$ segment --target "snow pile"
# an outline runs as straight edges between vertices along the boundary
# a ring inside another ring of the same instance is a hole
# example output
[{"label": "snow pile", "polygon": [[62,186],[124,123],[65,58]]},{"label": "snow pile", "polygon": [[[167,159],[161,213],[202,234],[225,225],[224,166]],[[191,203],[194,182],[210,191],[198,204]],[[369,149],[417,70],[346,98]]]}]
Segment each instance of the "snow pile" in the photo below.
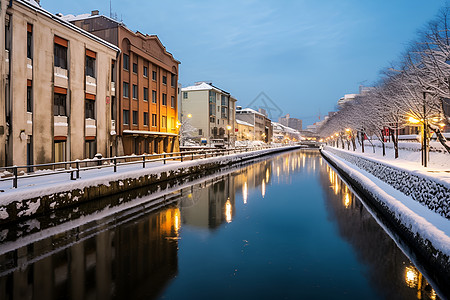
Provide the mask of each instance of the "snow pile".
[{"label": "snow pile", "polygon": [[450,183],[416,171],[416,172],[387,164],[376,160],[363,157],[329,147],[326,147],[326,151],[330,152],[340,157],[361,169],[366,171],[400,191],[414,200],[424,205],[433,211],[447,218],[450,218]]}]

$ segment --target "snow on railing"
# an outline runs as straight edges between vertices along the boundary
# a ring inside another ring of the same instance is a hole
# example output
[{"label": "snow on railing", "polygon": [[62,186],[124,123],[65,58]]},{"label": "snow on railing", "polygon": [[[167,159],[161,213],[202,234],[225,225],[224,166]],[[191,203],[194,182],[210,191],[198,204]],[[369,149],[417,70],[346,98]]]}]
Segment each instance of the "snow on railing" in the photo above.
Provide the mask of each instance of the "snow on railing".
[{"label": "snow on railing", "polygon": [[0,181],[12,180],[13,187],[18,188],[18,179],[43,176],[47,176],[64,173],[70,174],[70,179],[73,180],[80,178],[80,172],[93,169],[109,168],[113,167],[113,172],[117,172],[117,168],[122,165],[141,164],[144,169],[146,167],[146,163],[162,161],[164,165],[169,160],[179,161],[201,159],[238,153],[254,151],[279,147],[277,146],[259,146],[249,148],[245,147],[224,149],[208,149],[193,151],[188,151],[154,154],[135,155],[104,158],[100,155],[93,159],[89,159],[61,162],[33,165],[20,166],[0,167]]}]

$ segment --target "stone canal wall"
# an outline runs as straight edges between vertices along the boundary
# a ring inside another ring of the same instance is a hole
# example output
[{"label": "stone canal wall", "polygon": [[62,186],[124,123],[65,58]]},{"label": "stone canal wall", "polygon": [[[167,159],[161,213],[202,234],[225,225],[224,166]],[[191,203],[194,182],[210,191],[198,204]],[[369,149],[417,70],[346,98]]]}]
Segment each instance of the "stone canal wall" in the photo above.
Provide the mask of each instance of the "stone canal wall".
[{"label": "stone canal wall", "polygon": [[329,147],[325,150],[330,152],[366,171],[386,183],[425,206],[448,219],[450,219],[450,184],[445,182],[418,172],[413,173],[398,167],[381,163],[378,161],[352,154]]},{"label": "stone canal wall", "polygon": [[72,181],[56,186],[28,189],[21,191],[20,188],[13,192],[0,194],[0,224],[17,221],[50,213],[57,209],[69,207],[81,203],[94,200],[130,190],[150,185],[178,179],[182,177],[218,169],[240,163],[267,155],[301,148],[297,146],[287,146],[221,156],[182,162],[172,162],[165,165],[149,167],[121,173],[113,173],[109,175],[89,179]]},{"label": "stone canal wall", "polygon": [[[450,286],[450,237],[446,235],[443,231],[437,228],[422,216],[418,215],[398,200],[379,187],[356,168],[357,164],[353,162],[359,161],[358,166],[362,165],[363,171],[370,163],[364,163],[362,158],[359,162],[360,157],[354,158],[351,154],[339,153],[326,146],[326,150],[321,150],[322,155],[340,174],[351,187],[360,195],[364,197],[365,202],[377,216],[384,225],[388,227],[393,234],[393,238],[408,248],[413,250],[414,259],[426,268],[427,273],[432,273],[434,280],[439,281],[439,286]],[[375,172],[379,174],[383,172],[383,166],[377,166]],[[446,198],[441,199],[448,204],[448,193]],[[393,178],[385,173],[386,177],[379,175],[383,178]],[[431,188],[440,183],[430,183]],[[390,168],[384,166],[387,173],[390,172]],[[441,212],[442,210],[431,209],[436,212]],[[419,181],[419,185],[426,181]],[[402,174],[401,175],[406,176],[409,174]],[[401,178],[403,183],[405,178]],[[430,191],[424,191],[426,194]],[[366,171],[372,174],[369,170]]]}]

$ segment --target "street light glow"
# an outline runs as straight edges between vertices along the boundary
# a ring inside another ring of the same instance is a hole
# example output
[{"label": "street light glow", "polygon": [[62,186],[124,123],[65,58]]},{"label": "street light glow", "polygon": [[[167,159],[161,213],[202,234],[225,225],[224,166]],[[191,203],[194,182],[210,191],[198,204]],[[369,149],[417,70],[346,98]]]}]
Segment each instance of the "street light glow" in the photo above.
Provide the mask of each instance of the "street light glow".
[{"label": "street light glow", "polygon": [[192,118],[192,114],[188,114],[187,116],[188,118]]},{"label": "street light glow", "polygon": [[418,120],[413,117],[409,117],[408,121],[411,123],[416,124],[420,123],[420,120]]}]

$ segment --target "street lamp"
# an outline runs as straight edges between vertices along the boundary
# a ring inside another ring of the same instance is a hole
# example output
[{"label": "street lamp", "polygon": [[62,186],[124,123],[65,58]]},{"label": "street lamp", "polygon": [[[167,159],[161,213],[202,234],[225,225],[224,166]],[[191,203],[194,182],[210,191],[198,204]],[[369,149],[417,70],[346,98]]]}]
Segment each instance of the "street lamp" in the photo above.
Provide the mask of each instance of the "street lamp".
[{"label": "street lamp", "polygon": [[226,129],[227,127],[228,137],[228,148],[230,148],[230,133],[232,126],[231,125],[227,125]]}]

